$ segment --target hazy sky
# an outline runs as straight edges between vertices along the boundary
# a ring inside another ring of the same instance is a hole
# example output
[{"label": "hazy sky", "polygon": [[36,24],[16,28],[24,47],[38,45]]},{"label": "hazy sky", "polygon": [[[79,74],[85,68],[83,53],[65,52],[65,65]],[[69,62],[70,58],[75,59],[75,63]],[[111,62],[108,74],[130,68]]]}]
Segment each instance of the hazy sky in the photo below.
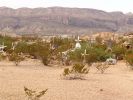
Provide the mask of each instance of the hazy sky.
[{"label": "hazy sky", "polygon": [[55,6],[70,7],[88,8],[92,8],[97,9],[108,11],[123,11],[125,13],[129,12],[133,12],[133,0],[0,0],[0,6],[5,6],[14,8],[27,7],[35,8],[38,7],[48,7]]}]

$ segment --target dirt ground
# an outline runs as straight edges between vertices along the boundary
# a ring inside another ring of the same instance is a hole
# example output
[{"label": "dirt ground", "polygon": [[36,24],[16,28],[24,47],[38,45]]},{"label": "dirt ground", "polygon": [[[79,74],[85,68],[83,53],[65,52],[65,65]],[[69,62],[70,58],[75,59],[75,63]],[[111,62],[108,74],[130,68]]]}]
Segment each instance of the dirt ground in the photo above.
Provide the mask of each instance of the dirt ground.
[{"label": "dirt ground", "polygon": [[64,69],[59,66],[55,67],[47,67],[42,65],[39,61],[35,60],[29,60],[21,63],[20,66],[16,66],[11,62],[3,62],[5,61],[0,62],[0,100],[27,100],[27,99],[24,92],[24,86],[25,86],[31,89],[39,91],[44,90],[48,88],[47,94],[43,96],[40,100],[133,100],[133,71],[132,71],[126,66],[124,62],[118,62],[118,64],[110,67],[105,73],[105,74],[96,73],[97,70],[94,68],[91,69],[89,74],[85,77],[87,79],[85,80],[61,80],[60,78],[60,74],[64,71],[62,70]]}]

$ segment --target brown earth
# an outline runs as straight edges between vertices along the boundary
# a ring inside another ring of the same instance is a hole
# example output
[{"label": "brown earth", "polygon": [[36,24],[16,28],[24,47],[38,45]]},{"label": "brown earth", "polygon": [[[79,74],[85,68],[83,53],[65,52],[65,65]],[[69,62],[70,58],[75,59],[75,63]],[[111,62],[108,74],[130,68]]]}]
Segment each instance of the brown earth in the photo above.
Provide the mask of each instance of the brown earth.
[{"label": "brown earth", "polygon": [[0,100],[27,100],[23,89],[24,87],[25,86],[31,89],[39,91],[44,90],[48,88],[47,94],[40,99],[43,100],[133,100],[133,71],[132,71],[126,66],[124,62],[118,62],[118,64],[110,67],[104,74],[96,73],[97,70],[94,68],[91,69],[89,74],[85,77],[87,79],[85,80],[61,80],[60,77],[61,72],[62,74],[63,68],[59,67],[47,67],[42,65],[39,61],[33,60],[29,60],[21,63],[20,66],[16,66],[11,62],[0,62]]}]

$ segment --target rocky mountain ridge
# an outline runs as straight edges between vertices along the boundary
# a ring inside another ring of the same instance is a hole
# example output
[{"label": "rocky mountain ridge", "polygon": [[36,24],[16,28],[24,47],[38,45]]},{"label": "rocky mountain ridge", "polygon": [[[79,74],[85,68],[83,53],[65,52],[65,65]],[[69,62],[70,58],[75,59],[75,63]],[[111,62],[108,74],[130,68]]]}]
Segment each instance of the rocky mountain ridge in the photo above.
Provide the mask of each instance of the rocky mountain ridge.
[{"label": "rocky mountain ridge", "polygon": [[121,33],[128,32],[133,32],[133,15],[132,13],[128,14],[125,14],[121,12],[107,12],[99,10],[94,9],[80,8],[67,8],[59,7],[39,8],[23,8],[15,9],[4,7],[0,7],[0,32],[6,32],[20,34],[27,34],[31,33],[36,34],[85,34],[83,33],[88,34],[96,32],[123,32]]}]

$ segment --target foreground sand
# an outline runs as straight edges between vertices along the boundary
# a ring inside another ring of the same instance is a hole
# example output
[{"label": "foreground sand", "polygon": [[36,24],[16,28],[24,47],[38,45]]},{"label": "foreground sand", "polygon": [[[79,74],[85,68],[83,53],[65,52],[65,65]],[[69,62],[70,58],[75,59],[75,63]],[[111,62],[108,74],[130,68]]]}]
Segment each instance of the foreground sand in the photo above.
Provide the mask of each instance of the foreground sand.
[{"label": "foreground sand", "polygon": [[[62,74],[63,68],[57,67],[49,67],[43,66],[40,62],[33,60],[29,60],[31,61],[26,61],[22,62],[20,66],[16,67],[12,62],[0,62],[0,100],[27,100],[25,96],[25,94],[22,87],[26,86],[31,89],[40,91],[45,89],[48,88],[47,94],[40,99],[43,100],[133,100],[133,71],[131,71],[127,68],[123,62],[119,62],[116,66],[111,66],[105,73],[105,74],[96,73],[96,69],[94,68],[91,69],[90,73],[86,76],[86,80],[61,80],[60,77],[61,72]],[[100,89],[104,89],[101,92]]]}]

